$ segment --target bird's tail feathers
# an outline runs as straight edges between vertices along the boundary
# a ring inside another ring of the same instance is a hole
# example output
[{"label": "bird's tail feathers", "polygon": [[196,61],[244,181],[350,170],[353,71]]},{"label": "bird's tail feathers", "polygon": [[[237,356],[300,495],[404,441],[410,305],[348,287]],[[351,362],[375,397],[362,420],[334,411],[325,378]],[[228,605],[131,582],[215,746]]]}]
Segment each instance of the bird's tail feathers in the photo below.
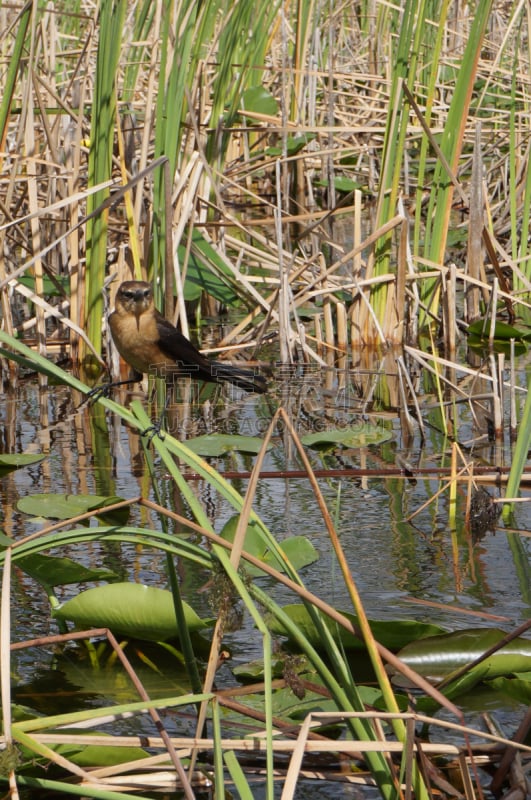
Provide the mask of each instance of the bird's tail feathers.
[{"label": "bird's tail feathers", "polygon": [[211,367],[212,377],[215,382],[227,381],[237,387],[249,392],[263,393],[267,391],[267,384],[263,376],[253,369],[246,368],[242,368],[218,362],[212,362]]}]

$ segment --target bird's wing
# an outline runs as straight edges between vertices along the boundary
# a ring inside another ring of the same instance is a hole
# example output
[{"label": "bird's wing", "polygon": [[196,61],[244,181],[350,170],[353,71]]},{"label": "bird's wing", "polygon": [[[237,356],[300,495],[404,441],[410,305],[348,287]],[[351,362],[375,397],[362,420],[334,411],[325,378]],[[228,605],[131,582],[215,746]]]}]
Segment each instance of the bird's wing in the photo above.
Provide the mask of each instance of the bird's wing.
[{"label": "bird's wing", "polygon": [[210,362],[175,326],[161,315],[157,315],[157,328],[159,336],[159,345],[161,350],[167,357],[172,359],[179,365],[186,367],[196,367],[202,370],[206,369],[210,370]]}]

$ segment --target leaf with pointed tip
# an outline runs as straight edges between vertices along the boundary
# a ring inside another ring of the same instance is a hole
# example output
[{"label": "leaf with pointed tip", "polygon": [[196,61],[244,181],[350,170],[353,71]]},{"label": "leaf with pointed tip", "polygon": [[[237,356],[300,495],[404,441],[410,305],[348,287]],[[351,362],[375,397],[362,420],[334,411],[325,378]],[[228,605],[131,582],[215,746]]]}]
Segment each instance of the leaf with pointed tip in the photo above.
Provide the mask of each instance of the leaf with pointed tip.
[{"label": "leaf with pointed tip", "polygon": [[530,706],[531,704],[531,672],[525,673],[518,673],[513,677],[498,677],[487,681],[487,684],[497,690],[502,692],[518,701]]},{"label": "leaf with pointed tip", "polygon": [[[243,109],[240,114],[245,117],[245,110],[275,117],[278,113],[278,103],[275,97],[263,86],[259,86],[249,87],[243,94]],[[254,121],[251,117],[250,121],[252,125]]]},{"label": "leaf with pointed tip", "polygon": [[[390,650],[397,650],[409,642],[443,632],[439,626],[415,620],[368,620],[375,639]],[[322,644],[322,639],[320,633],[314,624],[306,607],[300,604],[290,604],[283,607],[284,611],[303,633],[310,643],[319,648]],[[345,649],[364,650],[365,646],[362,640],[356,637],[327,617],[323,616],[335,639],[340,642]],[[271,627],[274,633],[285,634],[285,630],[280,622],[274,620]],[[358,620],[357,616],[348,612],[340,612],[351,621],[354,625],[358,627]]]},{"label": "leaf with pointed tip", "polygon": [[[93,510],[95,511],[122,501],[123,498],[116,496],[106,496],[75,494],[45,493],[41,494],[29,495],[19,499],[17,506],[18,510],[36,517],[43,517],[47,519],[69,519]],[[130,510],[126,507],[121,509],[108,512],[103,511],[97,516],[108,524],[123,524],[127,521]]]},{"label": "leaf with pointed tip", "polygon": [[[513,338],[517,341],[531,338],[531,330],[522,330],[515,327],[500,320],[495,320],[493,339],[508,341]],[[490,334],[490,328],[491,322],[489,318],[485,319],[481,318],[471,323],[468,328],[468,333],[483,339],[488,339]]]},{"label": "leaf with pointed tip", "polygon": [[353,448],[361,448],[370,445],[379,444],[392,438],[393,432],[379,425],[372,425],[368,423],[363,423],[358,426],[352,428],[336,429],[326,430],[302,436],[301,440],[304,445],[313,449],[323,450],[326,449],[334,449],[338,447]]},{"label": "leaf with pointed tip", "polygon": [[[292,536],[279,543],[280,548],[294,569],[298,570],[316,561],[319,556],[311,542],[305,536]],[[286,568],[280,559],[275,555],[260,529],[251,523],[247,529],[243,546],[244,550],[279,571],[284,572]],[[221,532],[221,537],[233,543],[239,518],[236,514],[226,523]],[[245,562],[245,569],[248,574],[254,577],[264,575],[263,571],[249,562]]]},{"label": "leaf with pointed tip", "polygon": [[[71,621],[80,629],[95,627],[107,627],[119,635],[151,641],[161,641],[177,638],[179,635],[172,593],[168,591],[135,583],[124,582],[93,588],[85,591],[63,604],[52,612],[54,617]],[[187,628],[192,632],[204,629],[213,622],[202,620],[188,604],[183,603]]]},{"label": "leaf with pointed tip", "polygon": [[36,553],[18,559],[17,566],[43,586],[51,587],[82,582],[109,581],[116,580],[119,576],[108,569],[89,568],[66,557],[48,556]]},{"label": "leaf with pointed tip", "polygon": [[244,453],[257,454],[263,446],[263,440],[259,437],[239,435],[213,433],[193,438],[186,441],[186,445],[195,453],[202,456],[218,457],[230,452],[240,452]]},{"label": "leaf with pointed tip", "polygon": [[12,471],[38,463],[45,458],[45,454],[2,454],[0,457],[0,478]]},{"label": "leaf with pointed tip", "polygon": [[[406,645],[398,654],[401,659],[420,674],[433,679],[450,677],[452,673],[478,658],[504,638],[505,634],[502,630],[490,628],[470,628],[430,637]],[[516,672],[523,672],[531,669],[531,640],[520,636],[495,652],[472,669],[477,681],[483,677],[494,677]]]}]

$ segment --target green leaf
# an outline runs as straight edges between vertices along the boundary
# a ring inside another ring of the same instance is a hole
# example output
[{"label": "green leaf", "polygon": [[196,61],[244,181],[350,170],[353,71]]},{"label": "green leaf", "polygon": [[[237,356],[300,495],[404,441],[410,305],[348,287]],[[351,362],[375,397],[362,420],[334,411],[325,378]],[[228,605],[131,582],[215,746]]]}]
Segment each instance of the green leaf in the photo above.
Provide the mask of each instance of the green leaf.
[{"label": "green leaf", "polygon": [[[245,110],[272,116],[276,116],[278,112],[278,103],[275,97],[263,86],[248,87],[243,94],[243,107]],[[251,124],[256,120],[250,119]],[[245,117],[244,110],[241,115]]]},{"label": "green leaf", "polygon": [[7,536],[3,531],[0,531],[0,547],[8,547],[14,544],[14,539],[11,537]]},{"label": "green leaf", "polygon": [[[392,650],[397,650],[409,642],[439,633],[443,630],[438,626],[414,620],[369,620],[374,637],[379,643]],[[320,634],[314,624],[306,607],[300,604],[291,604],[283,607],[283,610],[295,624],[313,646],[319,649],[322,643]],[[344,649],[365,650],[363,641],[354,636],[332,620],[323,615],[323,619],[331,631],[336,641],[340,641]],[[274,633],[285,634],[285,630],[280,622],[273,620],[270,627]],[[347,612],[340,612],[351,621],[353,625],[358,626],[358,616]]]},{"label": "green leaf", "polygon": [[[119,635],[152,641],[161,641],[179,637],[172,593],[168,591],[135,583],[122,582],[94,588],[81,593],[52,612],[54,617],[71,621],[80,629],[95,627],[107,627]],[[207,628],[211,621],[202,620],[188,604],[183,603],[187,627],[191,632]]]},{"label": "green leaf", "polygon": [[[316,138],[316,134],[306,133],[287,138],[286,146],[287,156],[290,157],[297,154],[310,142]],[[273,146],[266,149],[266,155],[270,157],[277,157],[283,155],[283,147],[277,146]]]},{"label": "green leaf", "polygon": [[44,586],[51,587],[82,582],[107,581],[113,580],[119,577],[108,569],[90,568],[86,567],[66,557],[47,556],[39,554],[32,554],[18,560],[17,565],[39,583]]},{"label": "green leaf", "polygon": [[[53,280],[47,275],[42,276],[43,286],[43,294],[46,296],[52,296],[67,297],[70,293],[70,275],[63,276],[55,275]],[[35,293],[36,280],[34,276],[28,275],[20,275],[17,281]]]},{"label": "green leaf", "polygon": [[339,446],[349,448],[359,448],[381,443],[388,440],[392,437],[392,431],[387,429],[380,425],[372,425],[369,423],[364,423],[352,428],[327,430],[302,436],[301,440],[304,445],[311,448],[320,450],[337,448]]},{"label": "green leaf", "polygon": [[[294,569],[298,570],[318,560],[318,554],[311,542],[305,536],[293,536],[279,543],[280,550],[284,553]],[[243,548],[247,552],[279,571],[285,572],[285,565],[281,562],[270,548],[261,531],[258,527],[251,523],[247,528]],[[228,541],[233,543],[239,518],[236,514],[224,526],[220,535]],[[245,566],[246,572],[253,577],[264,575],[263,571],[246,561]]]},{"label": "green leaf", "polygon": [[[76,751],[68,753],[68,759],[72,762],[79,766],[91,768],[96,767],[111,767],[117,765],[144,759],[148,757],[149,753],[141,748],[131,747],[124,747],[97,745],[87,745]],[[60,746],[55,748],[61,754]]]},{"label": "green leaf", "polygon": [[20,468],[32,465],[38,463],[44,459],[46,455],[40,454],[2,454],[0,457],[0,478],[10,472]]},{"label": "green leaf", "polygon": [[[203,293],[208,294],[227,306],[234,304],[238,299],[238,294],[232,283],[233,277],[223,260],[211,244],[207,241],[199,230],[195,229],[192,235],[192,245],[187,267],[186,278],[183,289],[185,301],[194,301],[200,298]],[[178,250],[180,259],[184,261],[186,254],[186,248],[183,244]]]},{"label": "green leaf", "polygon": [[[88,512],[97,509],[120,502],[123,498],[116,496],[85,495],[81,494],[73,495],[64,494],[44,493],[45,494],[28,495],[20,499],[17,504],[18,510],[36,517],[43,517],[49,519],[69,519]],[[99,514],[98,517],[108,524],[123,524],[127,521],[130,510],[126,507],[117,511]]]},{"label": "green leaf", "polygon": [[[344,176],[335,176],[333,180],[334,189],[337,191],[347,193],[363,188],[362,184],[355,180]],[[315,182],[316,185],[327,188],[329,185],[329,181],[325,179],[322,179]]]},{"label": "green leaf", "polygon": [[[487,338],[478,337],[476,334],[470,334],[467,340],[467,346],[471,349],[482,354],[490,350],[491,345]],[[510,357],[511,354],[511,346],[510,342],[504,339],[494,339],[492,343],[492,349],[497,353],[503,353]],[[527,352],[528,347],[525,341],[519,340],[514,341],[514,353],[517,357]]]},{"label": "green leaf", "polygon": [[498,677],[491,680],[487,681],[488,685],[501,692],[526,705],[531,705],[531,672],[516,675],[514,678],[502,677]]},{"label": "green leaf", "polygon": [[[494,326],[494,339],[508,341],[512,339],[519,341],[531,338],[531,332],[518,329],[497,319]],[[469,325],[468,329],[468,333],[483,339],[489,339],[491,321],[489,318],[476,320]]]},{"label": "green leaf", "polygon": [[[255,682],[264,680],[264,659],[257,659],[252,661],[237,665],[232,670],[233,674],[242,681],[250,681]],[[277,659],[273,658],[270,665],[271,675],[274,678],[280,678],[284,675],[286,659],[282,658]],[[304,664],[307,668],[307,663],[305,660]]]},{"label": "green leaf", "polygon": [[[435,679],[450,676],[452,672],[475,660],[501,640],[506,635],[502,630],[487,628],[472,628],[430,637],[408,644],[398,654],[403,661],[422,675]],[[493,677],[531,670],[531,640],[521,637],[514,640],[474,667],[476,682],[479,677]]]},{"label": "green leaf", "polygon": [[195,453],[202,456],[218,457],[230,452],[238,452],[256,454],[259,452],[263,444],[263,440],[258,437],[213,433],[186,440],[186,445]]}]

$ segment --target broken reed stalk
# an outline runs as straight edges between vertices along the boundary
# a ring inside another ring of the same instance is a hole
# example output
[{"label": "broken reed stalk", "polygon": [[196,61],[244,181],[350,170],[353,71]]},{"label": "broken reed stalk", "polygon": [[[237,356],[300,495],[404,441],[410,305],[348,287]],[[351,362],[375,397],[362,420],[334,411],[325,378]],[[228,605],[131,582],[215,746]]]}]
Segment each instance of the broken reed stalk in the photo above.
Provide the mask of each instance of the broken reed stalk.
[{"label": "broken reed stalk", "polygon": [[456,350],[456,335],[457,331],[456,306],[456,271],[455,264],[452,263],[443,281],[443,288],[442,296],[445,343],[447,353],[450,358],[454,358]]},{"label": "broken reed stalk", "polygon": [[337,344],[337,348],[341,353],[346,354],[348,342],[347,333],[348,328],[347,325],[347,311],[344,303],[338,300],[335,305],[336,311]]},{"label": "broken reed stalk", "polygon": [[503,383],[499,381],[498,362],[494,353],[489,354],[489,360],[492,383],[492,401],[491,405],[492,411],[492,418],[493,434],[497,441],[503,439],[503,399],[502,395],[503,387]]},{"label": "broken reed stalk", "polygon": [[510,343],[510,383],[509,387],[510,405],[510,415],[509,428],[510,440],[511,442],[515,441],[517,433],[517,424],[516,397],[516,378],[515,355],[515,342],[514,338],[511,338]]}]

